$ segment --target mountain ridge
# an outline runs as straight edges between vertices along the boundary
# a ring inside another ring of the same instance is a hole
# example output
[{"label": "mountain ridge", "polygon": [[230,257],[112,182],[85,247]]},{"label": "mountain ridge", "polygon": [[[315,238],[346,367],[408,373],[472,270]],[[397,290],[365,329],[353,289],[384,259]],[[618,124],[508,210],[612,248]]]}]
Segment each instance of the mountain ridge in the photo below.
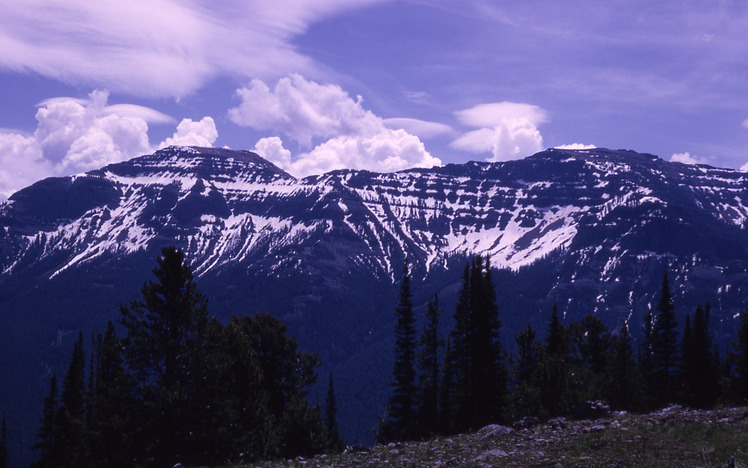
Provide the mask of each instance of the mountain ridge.
[{"label": "mountain ridge", "polygon": [[[734,315],[748,296],[748,207],[748,180],[742,171],[668,162],[653,155],[624,150],[547,150],[521,160],[498,163],[476,162],[386,173],[343,169],[298,180],[254,153],[215,148],[172,147],[83,174],[43,180],[14,194],[0,209],[0,350],[19,362],[1,362],[0,374],[35,390],[39,402],[52,369],[62,369],[75,331],[93,332],[118,315],[118,304],[136,298],[161,247],[176,244],[191,260],[200,289],[208,295],[211,312],[220,318],[259,311],[271,312],[287,322],[305,350],[319,352],[327,372],[334,367],[339,384],[342,428],[352,441],[365,441],[383,408],[389,383],[392,312],[404,259],[412,264],[417,307],[438,292],[445,307],[443,321],[447,328],[462,266],[471,254],[491,255],[504,326],[503,341],[510,347],[512,334],[529,322],[542,329],[554,297],[567,321],[593,312],[614,329],[627,320],[636,335],[640,318],[654,299],[664,268],[670,268],[680,318],[696,304],[710,301],[716,337],[723,350],[733,334]],[[0,388],[0,403],[23,401],[28,413],[39,412],[28,396]]]}]

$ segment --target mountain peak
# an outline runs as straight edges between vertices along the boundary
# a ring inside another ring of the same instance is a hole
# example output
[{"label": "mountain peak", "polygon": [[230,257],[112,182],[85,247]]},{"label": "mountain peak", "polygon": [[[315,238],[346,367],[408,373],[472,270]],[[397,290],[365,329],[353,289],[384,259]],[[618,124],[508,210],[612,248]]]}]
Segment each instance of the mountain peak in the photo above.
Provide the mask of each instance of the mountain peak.
[{"label": "mountain peak", "polygon": [[266,182],[282,179],[295,180],[294,177],[255,153],[242,150],[233,150],[224,148],[185,146],[169,146],[149,155],[144,155],[124,162],[112,164],[88,174],[99,174],[112,173],[120,176],[131,177],[157,172],[161,172],[212,179],[234,179],[260,181]]}]

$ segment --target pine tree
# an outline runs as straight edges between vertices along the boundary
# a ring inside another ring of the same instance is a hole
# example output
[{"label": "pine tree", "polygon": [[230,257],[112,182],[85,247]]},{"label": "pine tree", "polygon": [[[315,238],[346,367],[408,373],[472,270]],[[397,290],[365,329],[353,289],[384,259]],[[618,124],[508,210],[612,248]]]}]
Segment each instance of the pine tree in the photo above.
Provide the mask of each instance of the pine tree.
[{"label": "pine tree", "polygon": [[91,458],[95,466],[121,466],[130,461],[124,455],[131,451],[129,436],[132,430],[128,409],[134,402],[132,383],[125,369],[122,345],[113,323],[109,320],[105,334],[99,334],[96,340],[95,360],[92,364],[92,374],[89,395],[89,407],[87,413],[88,428],[90,435],[90,444]]},{"label": "pine tree", "polygon": [[454,313],[454,326],[449,336],[449,346],[445,357],[444,388],[450,391],[444,392],[447,400],[442,402],[442,411],[445,422],[444,431],[449,432],[458,432],[466,430],[470,424],[471,403],[472,397],[469,379],[471,366],[470,357],[472,346],[472,331],[470,303],[470,286],[471,282],[470,269],[470,262],[465,265]]},{"label": "pine tree", "polygon": [[337,452],[343,449],[343,441],[338,429],[337,418],[337,413],[336,398],[333,379],[333,375],[331,370],[329,377],[328,389],[325,401],[325,424],[327,431],[327,448],[332,451]]},{"label": "pine tree", "polygon": [[[261,458],[291,458],[301,455],[305,456],[324,451],[326,447],[326,430],[321,408],[311,405],[307,400],[309,388],[317,379],[316,370],[320,364],[316,355],[300,351],[295,338],[287,336],[287,325],[276,318],[267,314],[258,314],[239,318],[233,317],[230,325],[244,337],[252,353],[256,358],[259,369],[261,396],[265,403],[259,408],[253,403],[256,411],[266,412],[259,424],[264,428],[264,434],[259,434],[264,448]],[[252,371],[251,367],[244,371]]]},{"label": "pine tree", "polygon": [[644,409],[651,409],[655,407],[657,403],[656,393],[654,359],[653,348],[654,350],[654,316],[651,309],[648,309],[643,319],[642,333],[643,335],[642,340],[639,346],[638,357],[638,367],[643,382],[644,392],[644,399],[643,403]]},{"label": "pine tree", "polygon": [[452,351],[451,338],[447,338],[444,356],[442,361],[440,370],[441,374],[440,378],[438,403],[439,407],[439,417],[438,426],[441,434],[447,434],[453,431],[454,426],[451,409],[454,405],[454,393],[456,376],[454,366],[455,355]]},{"label": "pine tree", "polygon": [[610,332],[602,321],[593,315],[588,315],[580,322],[572,323],[567,330],[569,353],[567,362],[569,371],[567,400],[565,404],[577,410],[586,411],[585,402],[604,398],[605,385],[609,364]]},{"label": "pine tree", "polygon": [[0,468],[9,468],[9,446],[7,430],[7,422],[6,415],[7,414],[3,413],[2,421],[2,425],[0,427]]},{"label": "pine tree", "polygon": [[145,397],[137,414],[141,437],[137,444],[143,446],[156,465],[170,466],[184,458],[181,452],[189,447],[190,433],[197,429],[189,426],[191,401],[190,392],[194,390],[196,384],[194,380],[195,370],[190,368],[195,352],[199,352],[201,335],[207,323],[207,307],[205,298],[197,290],[190,267],[185,260],[183,252],[173,247],[163,248],[153,273],[157,281],[149,281],[142,287],[142,299],[121,307],[121,322],[127,332],[124,342],[127,363]]},{"label": "pine tree", "polygon": [[536,333],[532,326],[529,324],[514,337],[517,347],[517,353],[513,368],[513,377],[512,406],[515,419],[527,416],[536,416],[541,413],[540,390],[538,375],[542,351],[541,345],[536,339]]},{"label": "pine tree", "polygon": [[719,393],[719,364],[718,359],[712,348],[711,337],[708,326],[709,316],[709,304],[705,308],[700,305],[696,309],[692,327],[690,317],[687,315],[682,342],[682,347],[680,373],[682,402],[690,407],[699,408],[710,408],[715,404]]},{"label": "pine tree", "polygon": [[83,347],[83,336],[81,332],[74,346],[69,366],[64,378],[60,401],[60,405],[56,418],[56,430],[59,437],[60,457],[57,461],[57,466],[81,467],[86,465],[88,458],[88,443],[85,422],[85,401],[86,395],[85,372],[85,353]]},{"label": "pine tree", "polygon": [[418,366],[419,376],[418,395],[417,436],[433,435],[439,433],[439,402],[440,366],[439,351],[442,345],[442,340],[439,335],[438,326],[441,312],[436,294],[433,300],[429,300],[426,315],[426,323],[419,343]]},{"label": "pine tree", "polygon": [[738,338],[734,345],[736,366],[735,393],[739,400],[744,403],[748,401],[748,309],[743,309],[740,314],[738,333]]},{"label": "pine tree", "polygon": [[612,409],[631,411],[641,409],[643,395],[640,375],[637,368],[632,346],[628,323],[625,321],[620,332],[611,336],[610,341],[610,365],[606,382],[605,396]]},{"label": "pine tree", "polygon": [[56,425],[59,405],[57,379],[54,373],[49,381],[49,391],[43,402],[43,411],[40,423],[40,429],[36,436],[37,441],[32,448],[39,452],[39,456],[32,466],[39,468],[43,468],[54,467],[61,456],[60,446],[58,433]]},{"label": "pine tree", "polygon": [[395,357],[393,376],[392,393],[390,397],[388,415],[383,428],[381,424],[378,433],[378,439],[405,440],[412,438],[414,434],[415,422],[416,385],[415,380],[415,353],[416,349],[415,326],[415,317],[413,311],[409,269],[406,261],[397,305],[395,311],[396,320],[394,353]]},{"label": "pine tree", "polygon": [[472,415],[470,427],[479,428],[491,423],[497,423],[503,421],[506,411],[507,387],[507,375],[500,338],[500,329],[501,325],[494,286],[491,273],[490,258],[486,257],[485,264],[479,255],[473,261],[470,292],[471,320],[469,321],[471,332],[470,378]]},{"label": "pine tree", "polygon": [[672,295],[670,289],[667,271],[665,270],[661,286],[660,298],[657,307],[658,314],[655,320],[652,332],[652,349],[653,367],[654,401],[658,406],[675,400],[675,384],[677,376],[678,362],[677,322],[676,322]]},{"label": "pine tree", "polygon": [[565,326],[561,323],[556,302],[554,299],[552,311],[548,324],[548,328],[545,339],[545,344],[539,370],[539,378],[541,393],[541,403],[547,416],[558,416],[565,413],[567,409],[568,389],[568,350]]}]

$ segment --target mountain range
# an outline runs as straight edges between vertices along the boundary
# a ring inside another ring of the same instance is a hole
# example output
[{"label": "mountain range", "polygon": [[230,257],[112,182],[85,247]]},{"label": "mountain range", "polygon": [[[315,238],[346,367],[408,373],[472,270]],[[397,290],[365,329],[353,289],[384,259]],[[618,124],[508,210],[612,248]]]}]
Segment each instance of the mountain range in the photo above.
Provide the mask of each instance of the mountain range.
[{"label": "mountain range", "polygon": [[342,430],[351,442],[367,442],[386,401],[391,377],[394,305],[406,257],[411,265],[417,311],[437,292],[440,296],[444,331],[448,330],[463,265],[472,254],[489,255],[494,269],[505,344],[511,350],[514,333],[529,322],[542,330],[554,300],[567,322],[595,313],[614,331],[627,321],[636,337],[641,327],[641,317],[656,300],[664,270],[668,269],[674,289],[679,321],[699,303],[711,303],[712,330],[723,353],[734,338],[735,316],[748,299],[748,179],[742,171],[664,161],[654,155],[607,149],[570,150],[550,149],[520,160],[498,163],[474,162],[390,173],[344,170],[297,179],[252,152],[215,148],[173,147],[83,174],[42,180],[12,195],[0,208],[0,407],[8,411],[9,431],[20,458],[26,457],[41,414],[41,400],[52,372],[62,373],[79,330],[88,336],[119,317],[119,305],[138,298],[162,246],[175,245],[185,251],[212,314],[220,318],[266,310],[285,321],[305,351],[317,352],[322,360],[321,377],[334,372]]}]

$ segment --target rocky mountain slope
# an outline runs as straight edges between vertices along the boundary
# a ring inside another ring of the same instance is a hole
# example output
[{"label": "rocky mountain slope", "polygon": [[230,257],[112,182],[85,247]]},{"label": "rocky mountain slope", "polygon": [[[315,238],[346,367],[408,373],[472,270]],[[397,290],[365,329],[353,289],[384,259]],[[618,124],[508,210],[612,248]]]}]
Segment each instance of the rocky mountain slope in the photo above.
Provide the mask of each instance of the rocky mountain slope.
[{"label": "rocky mountain slope", "polygon": [[367,448],[349,448],[342,454],[321,455],[307,459],[300,458],[266,463],[262,467],[407,467],[418,466],[441,467],[551,467],[556,468],[579,467],[676,467],[693,466],[731,468],[748,466],[748,408],[723,408],[712,411],[686,409],[675,405],[649,414],[633,415],[621,412],[590,420],[569,420],[558,418],[537,426],[513,428],[495,425],[487,426],[475,432],[417,442],[395,443]]},{"label": "rocky mountain slope", "polygon": [[542,328],[555,297],[567,321],[595,312],[613,329],[628,319],[634,331],[657,291],[664,267],[670,266],[680,319],[698,303],[711,302],[713,327],[723,350],[733,337],[734,316],[748,299],[748,178],[740,171],[667,162],[652,155],[612,150],[548,150],[521,160],[502,163],[471,163],[385,174],[344,170],[298,180],[253,153],[213,148],[174,147],[84,174],[43,180],[17,193],[0,206],[0,374],[7,384],[0,391],[0,408],[12,408],[26,441],[36,429],[36,415],[50,374],[63,368],[78,329],[88,336],[119,316],[118,304],[137,298],[161,247],[172,244],[186,251],[213,314],[222,317],[268,310],[288,323],[303,349],[318,352],[325,365],[322,375],[334,369],[343,430],[352,441],[365,441],[382,411],[390,380],[393,307],[403,262],[407,256],[414,268],[416,303],[420,306],[436,292],[440,293],[448,328],[461,268],[469,254],[491,255],[502,314],[504,340],[510,347],[512,334],[529,321]]}]

